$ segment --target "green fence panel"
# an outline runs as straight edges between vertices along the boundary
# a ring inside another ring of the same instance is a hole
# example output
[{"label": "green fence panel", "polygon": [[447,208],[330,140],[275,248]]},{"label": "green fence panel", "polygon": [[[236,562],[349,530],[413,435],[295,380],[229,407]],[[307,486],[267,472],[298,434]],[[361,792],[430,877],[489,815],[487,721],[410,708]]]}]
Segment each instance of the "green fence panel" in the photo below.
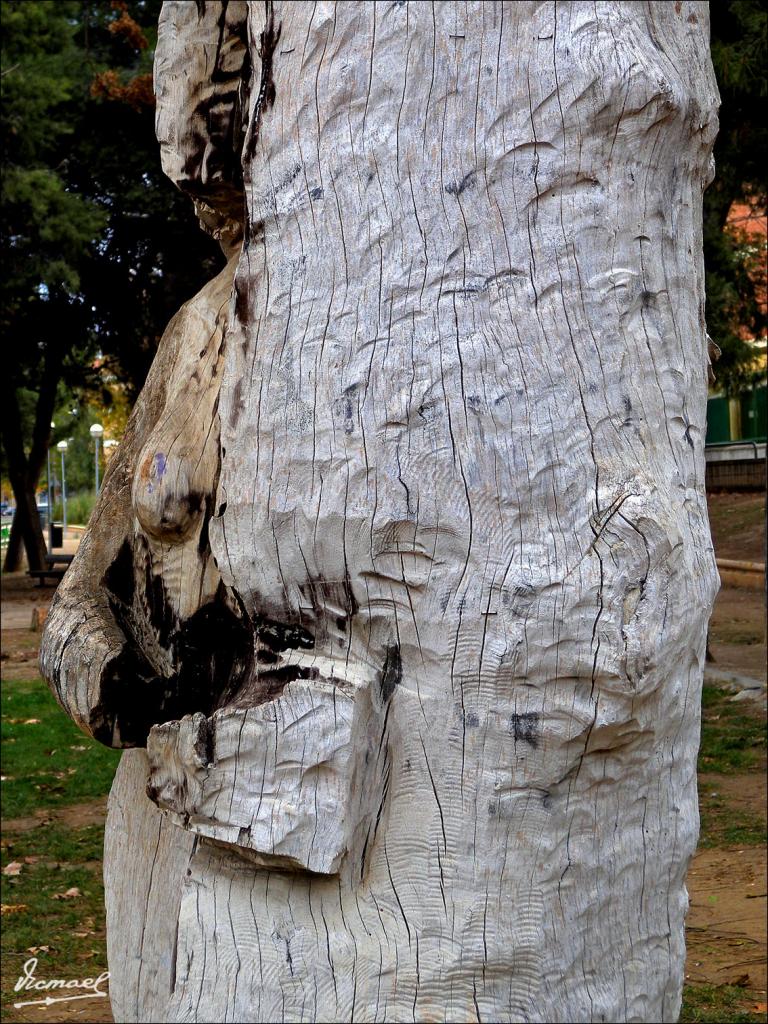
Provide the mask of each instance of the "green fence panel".
[{"label": "green fence panel", "polygon": [[730,430],[729,403],[726,397],[713,397],[708,399],[707,408],[707,423],[706,444],[715,444],[726,443],[732,440]]},{"label": "green fence panel", "polygon": [[745,439],[765,439],[768,428],[767,386],[763,385],[741,396],[741,408],[742,434]]}]

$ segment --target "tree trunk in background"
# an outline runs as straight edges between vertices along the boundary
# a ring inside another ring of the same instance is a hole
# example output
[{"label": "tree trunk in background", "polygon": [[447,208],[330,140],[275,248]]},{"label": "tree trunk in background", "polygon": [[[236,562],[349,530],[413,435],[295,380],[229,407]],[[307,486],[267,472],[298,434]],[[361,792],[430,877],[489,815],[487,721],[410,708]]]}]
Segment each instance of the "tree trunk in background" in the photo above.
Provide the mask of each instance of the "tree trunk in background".
[{"label": "tree trunk in background", "polygon": [[696,760],[706,625],[717,585],[703,486],[707,359],[701,250],[702,191],[708,181],[717,101],[704,3],[165,3],[156,54],[157,126],[166,173],[194,196],[204,225],[230,243],[245,198],[243,240],[229,264],[170,324],[78,557],[60,587],[46,624],[42,666],[64,708],[87,730],[112,745],[147,747],[125,753],[111,795],[105,850],[111,996],[121,1021],[674,1021],[679,1013],[684,961],[685,872],[697,840]]},{"label": "tree trunk in background", "polygon": [[10,532],[9,539],[3,563],[3,572],[15,572],[20,571],[23,565],[23,556],[24,548],[20,525],[20,521],[14,516]]},{"label": "tree trunk in background", "polygon": [[46,546],[37,509],[35,488],[30,488],[26,480],[22,479],[18,487],[12,484],[16,506],[4,562],[4,572],[17,572],[23,568],[23,553],[26,553],[28,566],[32,569],[40,569],[45,567]]},{"label": "tree trunk in background", "polygon": [[8,466],[8,474],[13,491],[16,507],[4,565],[4,572],[18,571],[22,567],[21,548],[23,543],[30,569],[41,569],[45,567],[46,545],[37,509],[36,494],[51,438],[51,422],[62,361],[60,352],[46,352],[41,369],[31,442],[28,454],[25,450],[20,408],[13,382],[7,377],[2,380],[3,440]]}]

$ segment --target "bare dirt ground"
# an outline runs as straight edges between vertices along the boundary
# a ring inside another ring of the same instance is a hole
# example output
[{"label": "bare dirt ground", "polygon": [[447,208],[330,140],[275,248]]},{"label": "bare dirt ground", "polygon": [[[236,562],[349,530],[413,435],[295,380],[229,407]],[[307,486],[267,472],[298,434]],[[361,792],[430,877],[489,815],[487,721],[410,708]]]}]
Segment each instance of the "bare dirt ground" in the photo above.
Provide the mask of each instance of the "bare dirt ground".
[{"label": "bare dirt ground", "polygon": [[[766,611],[762,592],[731,587],[722,588],[718,597],[710,625],[710,652],[713,657],[712,666],[760,679],[766,679]],[[708,505],[711,529],[717,558],[766,563],[766,495],[759,493],[722,493],[708,495]]]},{"label": "bare dirt ground", "polygon": [[713,658],[712,667],[743,674],[764,681],[766,674],[766,612],[763,594],[759,591],[724,586],[718,595],[709,629],[710,651]]},{"label": "bare dirt ground", "polygon": [[761,993],[766,991],[766,850],[764,846],[734,850],[709,849],[697,852],[688,876],[690,908],[686,926],[687,948],[686,979],[691,982],[744,987]]},{"label": "bare dirt ground", "polygon": [[0,669],[5,677],[22,680],[38,678],[40,674],[37,664],[40,630],[32,631],[31,626],[34,612],[42,624],[55,590],[54,586],[40,586],[22,572],[2,575],[2,598],[0,602]]},{"label": "bare dirt ground", "polygon": [[[763,994],[767,988],[766,969],[766,845],[698,850],[688,875],[690,909],[687,924],[687,949],[686,978],[691,983],[739,986]],[[764,681],[766,677],[766,610],[763,592],[727,586],[718,595],[710,625],[711,671],[721,669]],[[707,498],[716,557],[720,558],[765,563],[766,525],[766,503],[764,494],[713,494]],[[766,775],[763,765],[759,770],[740,775],[699,775],[700,790],[715,788],[735,813],[745,812],[766,820]]]},{"label": "bare dirt ground", "polygon": [[15,1010],[14,1020],[24,1024],[70,1024],[70,1022],[82,1022],[82,1024],[112,1024],[113,1020],[108,998],[99,998],[64,1004],[53,1007],[39,1006],[30,1006]]},{"label": "bare dirt ground", "polygon": [[715,549],[718,558],[766,563],[766,504],[765,495],[761,493],[734,493],[712,493],[708,497],[708,508]]},{"label": "bare dirt ground", "polygon": [[59,808],[49,808],[38,810],[31,816],[3,819],[3,828],[9,832],[25,832],[30,831],[44,824],[53,823],[60,824],[67,828],[80,828],[92,825],[99,825],[104,823],[106,815],[107,798],[73,804]]},{"label": "bare dirt ground", "polygon": [[[766,941],[766,849],[764,845],[728,848],[700,849],[695,856],[688,874],[690,908],[686,926],[688,954],[686,968],[687,981],[716,985],[735,985],[763,993],[767,989],[766,964],[768,952]],[[715,787],[733,811],[744,811],[764,819],[766,814],[767,780],[763,770],[735,775],[699,774],[699,789]]]}]

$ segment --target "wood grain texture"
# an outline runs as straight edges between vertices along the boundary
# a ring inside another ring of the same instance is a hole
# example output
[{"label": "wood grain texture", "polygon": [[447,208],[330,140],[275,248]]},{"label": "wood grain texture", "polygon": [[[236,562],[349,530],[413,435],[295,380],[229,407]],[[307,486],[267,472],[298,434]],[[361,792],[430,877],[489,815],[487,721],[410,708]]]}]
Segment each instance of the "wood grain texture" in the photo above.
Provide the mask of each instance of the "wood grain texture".
[{"label": "wood grain texture", "polygon": [[[701,247],[701,194],[710,177],[718,97],[709,55],[707,4],[695,2],[205,3],[163,5],[156,61],[158,128],[165,171],[194,198],[206,228],[241,246],[225,273],[190,303],[169,329],[88,539],[61,587],[46,628],[43,667],[69,713],[106,742],[148,747],[125,755],[108,816],[107,878],[113,999],[123,1021],[674,1021],[679,1011],[684,959],[685,873],[698,833],[695,772],[705,628],[718,582],[703,496],[707,358]],[[138,967],[159,971],[157,984],[138,979]],[[115,934],[123,917],[146,925]]]}]

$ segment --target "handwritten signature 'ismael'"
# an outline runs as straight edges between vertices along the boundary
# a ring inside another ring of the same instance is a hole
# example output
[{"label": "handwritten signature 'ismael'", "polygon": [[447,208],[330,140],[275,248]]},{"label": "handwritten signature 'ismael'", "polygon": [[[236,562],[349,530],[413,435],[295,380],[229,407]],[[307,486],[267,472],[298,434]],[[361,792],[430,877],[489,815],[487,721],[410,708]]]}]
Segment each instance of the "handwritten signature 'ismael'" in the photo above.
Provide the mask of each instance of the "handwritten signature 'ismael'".
[{"label": "handwritten signature 'ismael'", "polygon": [[35,976],[38,965],[38,957],[32,957],[23,964],[23,975],[19,977],[14,987],[15,992],[27,991],[76,990],[83,990],[81,993],[55,996],[47,996],[43,999],[28,1000],[14,1003],[14,1008],[20,1008],[25,1006],[42,1005],[48,1006],[60,1002],[94,998],[103,998],[107,997],[107,992],[101,990],[100,986],[106,983],[110,976],[108,971],[104,971],[97,978],[74,979],[70,980],[56,979],[45,980]]}]

